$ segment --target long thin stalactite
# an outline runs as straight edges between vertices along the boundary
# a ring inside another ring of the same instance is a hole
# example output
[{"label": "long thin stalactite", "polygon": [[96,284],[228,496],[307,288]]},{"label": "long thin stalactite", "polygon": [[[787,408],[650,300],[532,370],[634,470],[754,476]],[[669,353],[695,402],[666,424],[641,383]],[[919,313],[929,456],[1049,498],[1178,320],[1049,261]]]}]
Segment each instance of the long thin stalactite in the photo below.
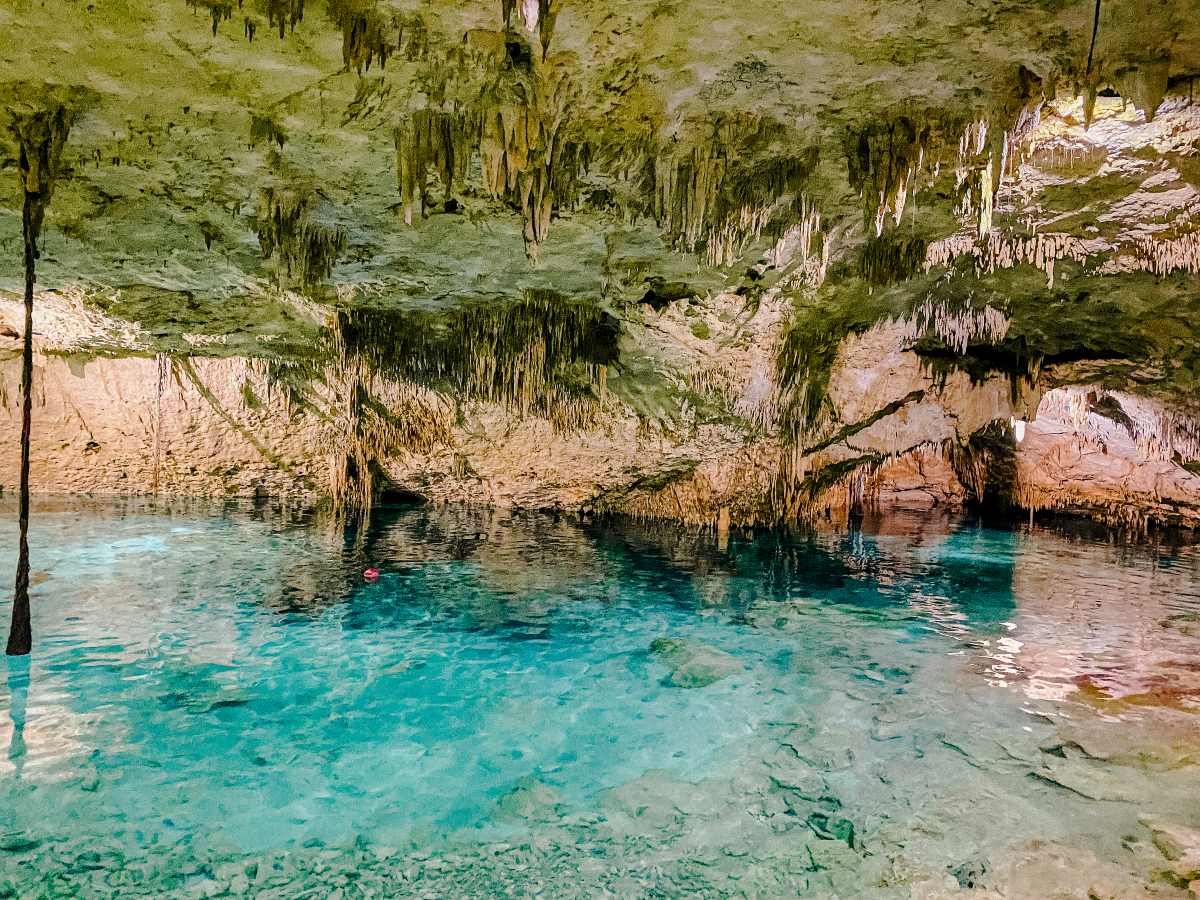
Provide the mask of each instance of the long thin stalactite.
[{"label": "long thin stalactite", "polygon": [[33,377],[33,310],[37,241],[52,192],[62,150],[74,117],[73,105],[50,89],[19,83],[14,86],[17,99],[10,110],[11,128],[19,149],[18,173],[21,181],[23,200],[22,224],[25,274],[22,368],[22,428],[21,432],[18,503],[19,548],[11,626],[5,651],[10,656],[28,656],[32,647],[30,596],[30,557],[28,544]]},{"label": "long thin stalactite", "polygon": [[29,655],[32,645],[31,613],[29,596],[30,564],[28,537],[30,509],[29,486],[32,415],[32,389],[33,367],[32,339],[33,325],[33,296],[36,252],[34,222],[34,206],[38,201],[37,195],[25,188],[22,221],[24,252],[25,287],[24,292],[24,329],[22,363],[22,422],[20,454],[18,516],[19,546],[11,626],[6,649],[7,656]]}]

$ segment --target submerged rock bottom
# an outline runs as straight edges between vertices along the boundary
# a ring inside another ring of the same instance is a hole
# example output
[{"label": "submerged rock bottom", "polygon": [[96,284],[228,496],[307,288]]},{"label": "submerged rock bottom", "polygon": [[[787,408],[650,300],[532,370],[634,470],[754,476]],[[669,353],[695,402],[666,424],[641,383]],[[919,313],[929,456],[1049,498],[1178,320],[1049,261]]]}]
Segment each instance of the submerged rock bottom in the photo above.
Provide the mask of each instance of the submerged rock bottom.
[{"label": "submerged rock bottom", "polygon": [[[19,829],[0,834],[0,897],[244,896],[289,898],[546,896],[551,897],[806,896],[823,897],[1186,898],[1200,896],[1200,831],[1183,824],[1198,749],[1190,714],[1156,720],[1151,733],[1133,735],[1086,716],[1005,736],[955,737],[909,730],[915,697],[879,709],[864,732],[849,725],[860,713],[857,699],[844,696],[797,722],[773,723],[718,775],[694,780],[657,769],[601,794],[588,811],[572,810],[555,789],[531,776],[498,801],[490,823],[398,847],[379,844],[366,833],[337,844],[311,839],[290,848],[247,853],[232,846],[219,827],[176,843],[164,834],[132,831],[101,839]],[[10,801],[37,805],[37,788],[9,792]],[[1163,815],[1146,815],[1173,794],[1179,801]],[[840,718],[837,705],[852,707]]]},{"label": "submerged rock bottom", "polygon": [[[863,846],[851,832],[822,838],[819,825],[831,820],[815,811],[803,816],[804,789],[773,778],[773,786],[760,785],[752,809],[729,803],[719,785],[689,783],[652,773],[615,792],[609,813],[570,816],[504,840],[454,843],[437,849],[405,849],[379,845],[361,837],[348,846],[328,846],[314,839],[298,849],[248,855],[219,848],[219,833],[206,844],[131,846],[122,840],[63,839],[8,832],[0,840],[0,897],[250,896],[287,898],[548,896],[553,897],[638,896],[996,897],[1115,898],[1200,896],[1200,883],[1182,874],[1176,849],[1165,849],[1161,834],[1195,833],[1174,825],[1151,821],[1141,834],[1125,836],[1129,867],[1102,861],[1086,848],[1060,841],[1026,840],[985,855],[965,848],[962,863],[940,866],[904,851],[899,835],[885,845]],[[1200,846],[1177,849],[1184,859],[1196,859]]]}]

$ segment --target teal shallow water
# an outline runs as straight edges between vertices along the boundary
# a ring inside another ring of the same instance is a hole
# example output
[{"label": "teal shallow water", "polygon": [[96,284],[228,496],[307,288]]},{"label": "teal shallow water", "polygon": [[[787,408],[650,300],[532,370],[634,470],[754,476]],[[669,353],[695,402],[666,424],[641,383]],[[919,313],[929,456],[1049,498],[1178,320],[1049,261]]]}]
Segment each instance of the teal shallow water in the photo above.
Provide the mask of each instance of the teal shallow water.
[{"label": "teal shallow water", "polygon": [[[233,882],[229,864],[285,857],[283,896],[311,888],[310,856],[322,852],[326,871],[363,870],[369,848],[386,848],[379,891],[405,894],[411,853],[502,881],[481,848],[524,842],[556,852],[524,861],[524,883],[541,878],[549,893],[744,893],[746,872],[762,893],[952,890],[1030,870],[1029,842],[1093,864],[1116,883],[1168,889],[1138,816],[1156,815],[1196,827],[1200,811],[1182,797],[1200,786],[1200,562],[1194,549],[1111,545],[1077,536],[989,530],[968,523],[901,519],[846,533],[731,540],[673,530],[447,508],[385,512],[368,530],[333,533],[302,516],[254,506],[49,504],[35,515],[35,654],[0,678],[0,841],[0,879],[21,894],[68,885],[123,894],[121,876],[77,861],[86,852],[116,853],[147,893],[267,889],[256,881]],[[13,567],[11,517],[0,528],[0,572]],[[458,874],[462,895],[490,893],[486,880],[472,886]],[[374,584],[360,577],[368,564],[383,570]]]}]

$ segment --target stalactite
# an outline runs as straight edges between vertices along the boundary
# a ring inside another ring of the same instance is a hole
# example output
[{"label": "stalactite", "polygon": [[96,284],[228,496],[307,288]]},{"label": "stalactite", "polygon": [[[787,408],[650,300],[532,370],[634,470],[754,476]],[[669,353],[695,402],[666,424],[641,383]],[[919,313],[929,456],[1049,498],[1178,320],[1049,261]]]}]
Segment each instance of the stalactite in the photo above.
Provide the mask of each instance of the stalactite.
[{"label": "stalactite", "polygon": [[268,112],[263,114],[251,113],[250,135],[251,145],[257,145],[264,142],[277,144],[279,150],[283,150],[287,137],[286,130],[273,113]]},{"label": "stalactite", "polygon": [[904,339],[911,343],[929,334],[934,334],[947,346],[960,355],[965,354],[969,345],[977,343],[996,344],[1002,342],[1007,335],[1010,323],[1004,313],[989,306],[982,307],[951,305],[944,300],[928,296],[909,315],[901,320]]},{"label": "stalactite", "polygon": [[979,185],[978,190],[979,202],[978,225],[977,232],[979,237],[982,241],[991,233],[994,197],[992,186],[994,159],[989,159],[988,163],[979,173]]},{"label": "stalactite", "polygon": [[908,280],[923,268],[926,257],[926,242],[922,239],[914,237],[905,238],[890,233],[881,237],[869,238],[859,253],[859,273],[869,283],[875,285],[886,285]]},{"label": "stalactite", "polygon": [[539,39],[542,46],[544,58],[548,52],[553,36],[559,10],[562,0],[538,0],[539,16],[538,26],[539,30]]},{"label": "stalactite", "polygon": [[797,257],[801,265],[807,262],[814,253],[814,242],[817,236],[821,234],[821,214],[810,202],[806,196],[801,196],[797,214],[797,222],[787,228],[767,255],[770,264],[778,269],[788,264]]},{"label": "stalactite", "polygon": [[33,377],[33,304],[36,260],[39,255],[37,240],[43,226],[45,211],[51,199],[69,132],[85,97],[80,90],[23,84],[4,86],[12,96],[8,110],[9,129],[18,147],[17,169],[23,198],[22,229],[24,260],[24,310],[22,356],[22,407],[18,499],[18,555],[11,626],[6,649],[7,655],[28,655],[32,645],[29,591],[30,562],[28,540]]},{"label": "stalactite", "polygon": [[1147,122],[1154,121],[1157,111],[1167,92],[1171,62],[1169,52],[1138,60],[1117,74],[1116,79],[1120,86],[1122,96],[1129,98],[1137,109],[1142,111]]},{"label": "stalactite", "polygon": [[380,67],[384,67],[389,57],[398,49],[392,38],[396,31],[394,23],[381,12],[374,0],[328,0],[327,10],[329,18],[341,29],[343,40],[343,61],[347,69],[360,75],[378,59]]},{"label": "stalactite", "polygon": [[450,200],[455,187],[463,185],[473,156],[479,143],[479,116],[472,111],[446,111],[426,108],[417,110],[401,118],[394,132],[397,166],[397,180],[401,195],[405,223],[412,225],[414,210],[424,215],[428,206],[428,176],[431,167],[440,178],[445,201]]},{"label": "stalactite", "polygon": [[266,0],[266,9],[269,25],[277,29],[279,38],[283,39],[288,30],[294,30],[296,25],[303,20],[305,5],[305,0]]},{"label": "stalactite", "polygon": [[872,477],[888,458],[875,452],[842,459],[824,459],[821,454],[809,455],[796,446],[783,453],[768,495],[769,517],[777,522],[811,523],[836,511],[846,513],[860,509],[868,504],[876,486]]},{"label": "stalactite", "polygon": [[799,206],[801,219],[808,209],[802,206],[801,192],[819,160],[815,146],[796,152],[778,152],[778,146],[794,141],[795,136],[781,123],[766,116],[746,113],[718,115],[684,124],[684,132],[692,137],[667,144],[656,152],[646,168],[652,180],[652,215],[674,248],[691,253],[704,247],[706,260],[712,264],[727,264],[749,241],[757,239],[772,219],[791,219]]},{"label": "stalactite", "polygon": [[1082,443],[1102,451],[1114,430],[1124,432],[1144,459],[1184,464],[1200,460],[1200,419],[1170,408],[1162,402],[1149,400],[1122,392],[1108,390],[1097,384],[1057,388],[1046,393],[1037,409],[1037,419],[1050,419],[1068,425]]},{"label": "stalactite", "polygon": [[164,353],[158,353],[156,357],[157,377],[155,401],[153,450],[153,467],[151,493],[158,494],[160,487],[162,444],[162,400],[171,367],[170,357]]},{"label": "stalactite", "polygon": [[738,259],[748,243],[759,240],[766,226],[773,220],[778,213],[779,202],[744,206],[710,231],[705,246],[705,260],[710,266],[717,267],[729,265]]},{"label": "stalactite", "polygon": [[224,0],[187,0],[187,5],[194,9],[204,9],[209,13],[211,20],[211,28],[213,37],[217,35],[220,22],[231,20],[233,9],[233,4]]},{"label": "stalactite", "polygon": [[538,415],[566,432],[594,426],[605,404],[607,368],[617,359],[618,320],[594,306],[547,292],[530,291],[522,299],[504,304],[465,304],[448,313],[416,310],[392,313],[365,309],[343,314],[338,327],[343,339],[378,374],[396,381],[410,382],[444,390],[461,397],[502,405],[521,416]]},{"label": "stalactite", "polygon": [[[1012,122],[1007,129],[997,128],[992,120],[986,117],[976,119],[966,126],[959,137],[957,159],[955,167],[956,187],[959,193],[959,215],[965,221],[974,220],[976,233],[980,240],[986,239],[992,229],[995,205],[1005,181],[1019,166],[1026,138],[1039,126],[1044,99],[1039,91],[1040,81],[1022,67],[1018,67],[1012,100],[991,111],[991,116],[1002,122]],[[1021,104],[1017,109],[1011,105],[1017,102]]]},{"label": "stalactite", "polygon": [[1200,272],[1200,231],[1194,231],[1175,238],[1165,238],[1144,237],[1137,240],[1134,246],[1134,259],[1138,267],[1161,277],[1165,276],[1177,271],[1195,273]]},{"label": "stalactite", "polygon": [[1049,284],[1053,286],[1054,264],[1060,260],[1070,260],[1082,264],[1093,253],[1102,249],[1103,245],[1093,240],[1083,239],[1060,233],[1040,233],[1024,236],[992,232],[982,239],[967,233],[960,233],[930,244],[926,252],[925,270],[950,265],[959,257],[969,255],[974,258],[976,274],[988,274],[1019,265],[1031,265],[1046,272]]},{"label": "stalactite", "polygon": [[576,88],[568,73],[553,67],[535,74],[530,82],[512,85],[506,90],[497,90],[481,104],[481,126],[479,147],[485,186],[493,196],[511,198],[520,208],[524,225],[523,232],[527,255],[535,262],[540,244],[547,237],[554,208],[571,190],[579,169],[578,146],[568,143],[563,125],[570,105],[575,99]]},{"label": "stalactite", "polygon": [[899,116],[889,122],[874,124],[846,138],[846,150],[851,188],[859,193],[863,201],[864,225],[868,232],[878,237],[883,233],[885,221],[889,216],[897,225],[901,220],[914,174],[923,165],[926,145],[930,136],[929,125],[919,130],[909,117]]},{"label": "stalactite", "polygon": [[296,277],[303,286],[310,286],[329,279],[334,264],[345,248],[346,234],[340,226],[325,224],[317,219],[320,196],[302,187],[269,185],[261,189],[258,214],[258,236],[264,258],[276,257],[288,279]]},{"label": "stalactite", "polygon": [[344,329],[336,328],[331,332],[334,362],[323,374],[331,399],[325,450],[329,460],[327,484],[331,506],[336,516],[369,514],[386,477],[387,459],[404,450],[428,455],[438,447],[452,444],[453,408],[449,399],[428,388],[391,378],[375,369],[371,357],[352,341],[346,341]]}]

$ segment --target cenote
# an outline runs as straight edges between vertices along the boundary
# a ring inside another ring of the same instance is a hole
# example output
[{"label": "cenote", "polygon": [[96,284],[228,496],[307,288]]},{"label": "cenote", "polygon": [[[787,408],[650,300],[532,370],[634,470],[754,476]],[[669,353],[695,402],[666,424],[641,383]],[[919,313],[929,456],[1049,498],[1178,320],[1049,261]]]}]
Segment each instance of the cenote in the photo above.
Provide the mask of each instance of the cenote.
[{"label": "cenote", "polygon": [[0,708],[0,898],[312,898],[987,898],[991,900],[1200,900],[1200,18],[1197,0],[967,0],[519,0],[0,0]]},{"label": "cenote", "polygon": [[[378,509],[366,527],[332,527],[310,514],[271,502],[44,501],[35,507],[34,654],[10,659],[0,691],[0,889],[11,895],[330,895],[504,896],[692,895],[937,896],[1001,883],[1015,896],[1178,889],[1155,839],[1195,811],[1200,687],[1200,556],[1193,545],[1126,544],[1068,529],[996,530],[965,519],[899,514],[843,530],[716,535],[712,531],[452,506]],[[14,529],[7,515],[0,533],[0,565],[11,565]]]}]

